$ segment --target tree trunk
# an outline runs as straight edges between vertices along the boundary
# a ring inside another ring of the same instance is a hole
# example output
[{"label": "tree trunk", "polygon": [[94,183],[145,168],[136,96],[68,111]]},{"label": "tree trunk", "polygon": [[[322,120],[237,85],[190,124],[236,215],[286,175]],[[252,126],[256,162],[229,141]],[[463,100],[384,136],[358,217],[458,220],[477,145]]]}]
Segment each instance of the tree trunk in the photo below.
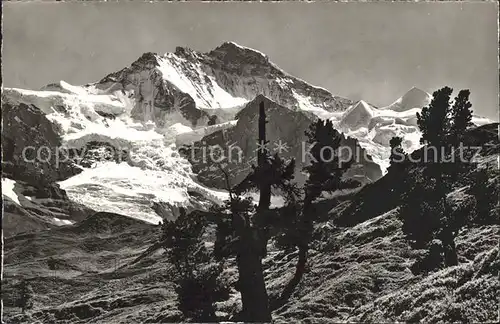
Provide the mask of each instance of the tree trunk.
[{"label": "tree trunk", "polygon": [[447,228],[444,228],[440,234],[440,238],[442,242],[444,251],[444,259],[446,267],[451,266],[458,265],[458,258],[456,250],[456,246],[454,240],[455,235],[454,234],[451,229]]},{"label": "tree trunk", "polygon": [[[268,160],[269,154],[266,147],[267,143],[266,136],[266,116],[265,111],[264,102],[261,102],[259,108],[258,135],[258,142],[260,146],[257,153],[258,167],[262,174],[266,174],[266,172],[270,166]],[[271,186],[266,179],[258,179],[260,185],[259,186],[260,195],[259,200],[258,211],[263,211],[268,210],[270,206],[271,196]]]},{"label": "tree trunk", "polygon": [[269,301],[266,289],[263,272],[259,246],[254,237],[245,235],[245,239],[242,240],[237,258],[237,262],[239,277],[238,288],[241,294],[242,302],[243,307],[240,320],[246,322],[258,322],[262,323],[271,321],[271,314],[269,306]]},{"label": "tree trunk", "polygon": [[312,213],[314,212],[313,208],[311,195],[310,194],[305,197],[301,222],[298,231],[299,238],[298,249],[298,260],[296,266],[296,270],[294,275],[288,283],[278,299],[273,304],[272,310],[274,310],[284,305],[291,296],[297,286],[300,282],[304,274],[308,258],[308,253],[309,245],[312,236],[313,226]]},{"label": "tree trunk", "polygon": [[[237,264],[239,273],[238,290],[240,291],[242,300],[242,311],[237,321],[266,323],[272,320],[262,267],[262,259],[265,252],[265,247],[267,242],[265,233],[262,233],[263,228],[252,228],[248,222],[244,222],[237,231],[240,239],[238,246]],[[269,166],[266,136],[266,119],[264,106],[264,102],[261,102],[259,108],[258,135],[258,143],[259,145],[257,155],[259,175],[266,174]],[[256,217],[261,218],[270,207],[271,193],[271,186],[266,179],[258,179],[260,198]]]},{"label": "tree trunk", "polygon": [[303,245],[299,247],[298,256],[298,260],[296,265],[296,269],[293,277],[287,284],[285,288],[281,294],[278,300],[274,303],[273,302],[272,310],[278,309],[286,303],[293,293],[300,282],[304,274],[307,262],[308,256],[308,245]]},{"label": "tree trunk", "polygon": [[443,240],[444,250],[444,259],[446,267],[458,265],[458,256],[456,250],[456,246],[454,241],[453,238],[451,238]]},{"label": "tree trunk", "polygon": [[260,189],[259,202],[257,209],[258,212],[264,211],[269,209],[271,201],[271,187],[267,185],[263,185]]}]

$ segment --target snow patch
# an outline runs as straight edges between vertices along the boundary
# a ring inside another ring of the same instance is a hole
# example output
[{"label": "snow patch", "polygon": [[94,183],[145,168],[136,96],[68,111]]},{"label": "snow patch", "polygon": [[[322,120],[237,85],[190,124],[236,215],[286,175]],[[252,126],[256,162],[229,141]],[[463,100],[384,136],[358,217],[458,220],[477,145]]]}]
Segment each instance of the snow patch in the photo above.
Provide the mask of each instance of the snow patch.
[{"label": "snow patch", "polygon": [[[168,53],[158,61],[159,65],[158,69],[162,74],[164,79],[176,86],[179,90],[190,95],[196,103],[197,108],[205,109],[228,108],[239,106],[249,101],[247,99],[233,96],[220,87],[214,77],[205,73],[199,64],[190,62],[172,53]],[[189,79],[186,75],[187,71],[190,75]],[[193,82],[193,80],[198,80],[201,82]]]},{"label": "snow patch", "polygon": [[432,96],[428,93],[416,87],[412,87],[411,89],[389,106],[382,108],[383,109],[388,109],[399,112],[414,108],[422,108],[428,105],[432,101]]},{"label": "snow patch", "polygon": [[56,224],[57,225],[61,226],[62,225],[71,225],[75,223],[76,222],[73,222],[69,220],[62,220],[58,218],[54,217],[53,220]]},{"label": "snow patch", "polygon": [[14,191],[14,186],[15,188],[16,181],[6,178],[2,178],[2,194],[8,197],[12,200],[19,205],[20,205],[18,194]]},{"label": "snow patch", "polygon": [[473,115],[472,119],[472,123],[478,126],[480,126],[488,124],[494,123],[494,121],[488,118],[477,116]]},{"label": "snow patch", "polygon": [[[346,135],[357,139],[360,145],[372,158],[374,162],[381,166],[382,171],[385,173],[389,165],[390,147],[389,142],[392,137],[397,136],[402,137],[403,141],[402,145],[406,152],[410,153],[421,147],[420,140],[421,134],[416,123],[416,113],[422,110],[418,108],[404,109],[400,111],[392,110],[393,106],[389,106],[381,109],[377,109],[372,107],[364,101],[360,101],[339,116],[332,116],[335,126]],[[399,103],[407,101],[400,98]]]}]

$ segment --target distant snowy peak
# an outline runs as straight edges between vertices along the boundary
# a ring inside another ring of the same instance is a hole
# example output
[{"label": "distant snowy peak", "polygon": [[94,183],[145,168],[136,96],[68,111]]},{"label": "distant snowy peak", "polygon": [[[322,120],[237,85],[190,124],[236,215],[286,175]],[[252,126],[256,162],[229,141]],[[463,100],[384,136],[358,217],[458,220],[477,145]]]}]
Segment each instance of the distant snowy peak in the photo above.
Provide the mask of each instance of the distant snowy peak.
[{"label": "distant snowy peak", "polygon": [[350,129],[357,129],[361,127],[367,127],[374,116],[375,115],[374,110],[369,104],[362,100],[360,100],[354,105],[346,111],[341,120],[339,125],[346,127]]},{"label": "distant snowy peak", "polygon": [[208,110],[241,107],[261,94],[290,109],[313,111],[320,115],[325,112],[345,111],[353,102],[351,100],[333,95],[325,89],[310,84],[285,72],[269,60],[268,56],[259,51],[242,46],[232,42],[226,42],[206,54],[183,47],[177,47],[175,52],[162,55],[146,53],[128,67],[107,76],[100,81],[87,87],[94,87],[101,92],[123,91],[131,94],[137,104],[132,113],[133,118],[149,118],[160,122],[166,111],[178,110],[194,126],[205,123],[212,112]]},{"label": "distant snowy peak", "polygon": [[[387,110],[391,110],[395,112],[407,112],[410,114],[414,115],[418,112],[424,107],[429,106],[432,99],[432,95],[416,87],[413,87],[401,97],[394,102],[390,105],[380,109]],[[472,123],[477,126],[493,123],[495,122],[490,119],[477,115],[473,115],[472,119]]]},{"label": "distant snowy peak", "polygon": [[412,87],[411,89],[389,106],[382,108],[383,109],[388,109],[393,110],[399,112],[405,111],[414,108],[421,108],[427,106],[432,101],[432,97],[429,93],[416,87]]},{"label": "distant snowy peak", "polygon": [[495,123],[496,122],[488,118],[476,115],[473,115],[472,118],[472,123],[477,126],[481,126],[483,125]]},{"label": "distant snowy peak", "polygon": [[245,61],[246,64],[251,63],[264,65],[269,64],[269,57],[265,54],[257,50],[248,47],[242,46],[234,42],[228,41],[217,47],[213,50],[206,54],[218,59],[228,61],[228,62]]}]

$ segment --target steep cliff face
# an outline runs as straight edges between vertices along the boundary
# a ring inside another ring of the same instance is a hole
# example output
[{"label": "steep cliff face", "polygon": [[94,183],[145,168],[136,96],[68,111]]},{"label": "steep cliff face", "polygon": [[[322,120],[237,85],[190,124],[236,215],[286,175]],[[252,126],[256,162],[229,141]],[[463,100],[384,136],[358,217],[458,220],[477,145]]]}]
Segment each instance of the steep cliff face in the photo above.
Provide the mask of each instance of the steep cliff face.
[{"label": "steep cliff face", "polygon": [[7,97],[3,97],[2,110],[3,127],[2,132],[2,185],[4,212],[2,221],[5,236],[8,237],[17,233],[34,231],[60,225],[66,225],[81,219],[89,209],[74,203],[68,197],[66,191],[61,188],[57,181],[64,180],[81,172],[83,170],[67,159],[66,155],[59,151],[62,143],[57,127],[49,121],[43,112],[35,106],[12,102]]},{"label": "steep cliff face", "polygon": [[179,113],[185,120],[189,121],[192,125],[196,125],[203,117],[208,118],[207,114],[196,107],[196,104],[191,96],[183,91],[168,79],[164,78],[162,73],[159,69],[160,65],[163,61],[161,57],[152,53],[145,53],[129,67],[125,68],[120,71],[110,74],[100,81],[92,85],[102,93],[112,93],[121,92],[125,94],[133,100],[133,106],[131,112],[131,116],[135,119],[142,121],[154,121],[159,126],[164,126],[170,121],[168,116],[172,113]]},{"label": "steep cliff face", "polygon": [[49,121],[43,112],[35,106],[22,103],[18,104],[9,102],[6,97],[2,105],[2,118],[3,122],[2,141],[2,170],[4,175],[17,180],[34,181],[44,183],[48,183],[66,179],[82,171],[70,162],[64,160],[64,158],[56,148],[60,147],[62,143],[61,139],[57,131],[57,127]]},{"label": "steep cliff face", "polygon": [[261,94],[282,106],[302,110],[311,110],[342,111],[352,104],[351,100],[333,95],[325,89],[313,86],[300,79],[288,74],[272,63],[266,55],[258,51],[238,45],[232,42],[226,42],[207,54],[212,59],[208,61],[214,76],[225,85],[233,95],[251,100]]},{"label": "steep cliff face", "polygon": [[[239,183],[251,171],[251,165],[256,163],[258,117],[260,102],[264,102],[268,122],[266,126],[266,135],[269,141],[268,148],[272,154],[277,153],[283,158],[288,159],[294,158],[297,163],[295,178],[299,184],[303,184],[306,178],[301,169],[309,162],[307,153],[310,146],[305,135],[305,131],[318,116],[307,111],[291,110],[282,106],[268,98],[260,95],[246,105],[247,106],[236,115],[237,122],[234,127],[212,133],[183,150],[183,154],[193,164],[193,170],[198,176],[199,181],[209,186],[226,189],[226,184],[222,172],[218,168],[217,164],[222,164],[231,176],[232,185]],[[382,171],[355,139],[342,135],[341,145],[343,157],[347,159],[350,155],[356,162],[345,176],[356,178],[364,183],[374,181],[382,176]]]}]

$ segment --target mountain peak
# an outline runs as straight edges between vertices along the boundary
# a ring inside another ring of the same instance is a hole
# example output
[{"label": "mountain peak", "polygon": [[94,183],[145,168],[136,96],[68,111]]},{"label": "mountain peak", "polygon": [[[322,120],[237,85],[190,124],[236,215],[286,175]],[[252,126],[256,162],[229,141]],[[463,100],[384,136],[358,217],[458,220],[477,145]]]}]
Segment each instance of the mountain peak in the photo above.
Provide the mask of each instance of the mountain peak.
[{"label": "mountain peak", "polygon": [[423,90],[415,86],[414,86],[408,90],[403,97],[410,95],[423,95],[430,96],[430,94]]},{"label": "mountain peak", "polygon": [[356,106],[360,105],[366,107],[370,107],[370,106],[367,102],[363,100],[359,100],[357,104],[356,105]]},{"label": "mountain peak", "polygon": [[428,105],[433,97],[430,94],[423,90],[414,86],[408,90],[405,94],[390,105],[386,108],[399,112],[406,111],[413,108],[421,108]]},{"label": "mountain peak", "polygon": [[200,53],[188,47],[177,46],[174,53],[177,57],[178,56],[186,58],[193,58],[197,57]]},{"label": "mountain peak", "polygon": [[152,65],[157,66],[159,65],[158,61],[159,57],[157,53],[149,52],[142,54],[136,61],[132,63],[132,66],[143,66]]},{"label": "mountain peak", "polygon": [[248,47],[242,46],[234,42],[227,41],[208,53],[206,53],[210,56],[215,57],[220,59],[231,60],[243,60],[242,63],[249,60],[255,63],[268,63],[269,61],[268,56],[261,52],[257,50]]},{"label": "mountain peak", "polygon": [[226,41],[215,49],[215,50],[224,51],[229,51],[233,50],[251,52],[258,54],[265,57],[268,56],[263,53],[255,49],[237,44],[236,42],[230,41]]},{"label": "mountain peak", "polygon": [[350,129],[358,129],[361,127],[367,127],[374,115],[373,109],[371,108],[369,104],[362,100],[360,100],[347,111],[346,112],[341,120],[340,124]]}]

